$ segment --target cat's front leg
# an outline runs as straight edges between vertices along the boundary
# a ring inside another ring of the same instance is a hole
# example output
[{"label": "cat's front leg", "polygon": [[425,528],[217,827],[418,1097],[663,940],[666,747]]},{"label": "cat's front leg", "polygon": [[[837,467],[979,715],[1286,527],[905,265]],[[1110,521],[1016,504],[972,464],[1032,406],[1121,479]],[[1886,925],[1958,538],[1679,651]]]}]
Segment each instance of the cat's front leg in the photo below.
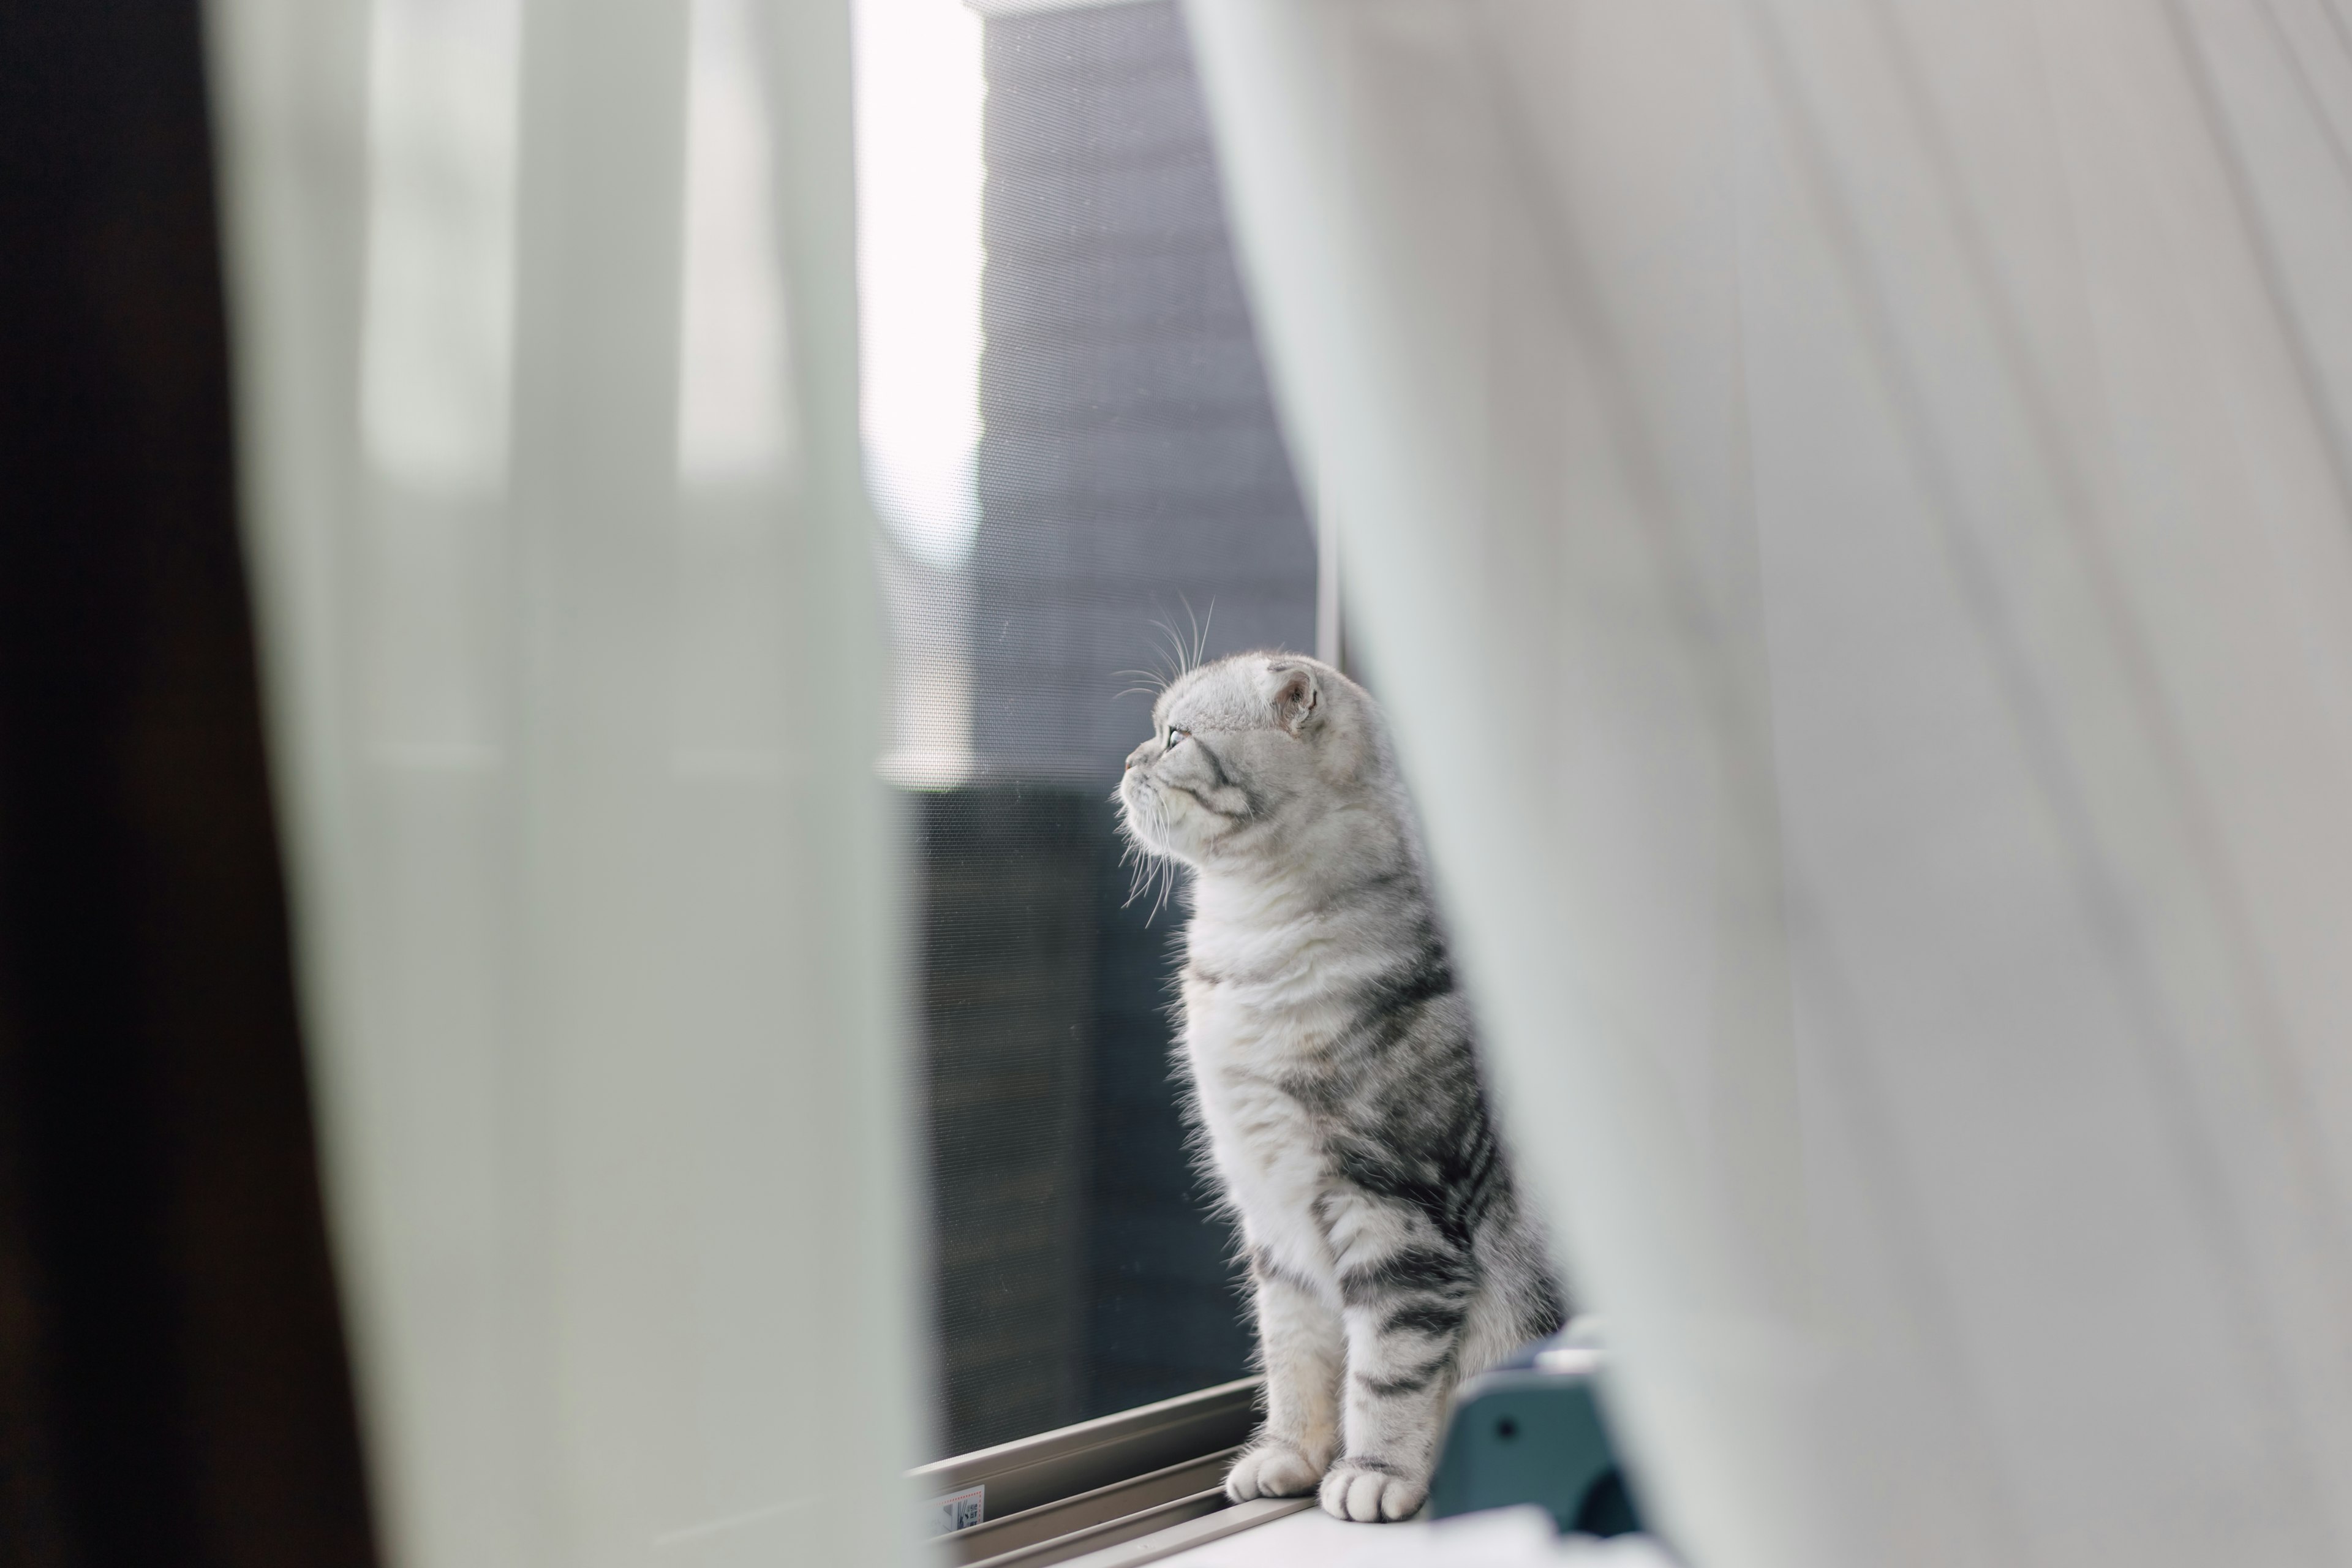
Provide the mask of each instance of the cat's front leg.
[{"label": "cat's front leg", "polygon": [[1441,1247],[1414,1246],[1343,1274],[1343,1321],[1347,1345],[1343,1457],[1327,1472],[1319,1491],[1323,1509],[1339,1519],[1368,1522],[1400,1521],[1418,1511],[1425,1500],[1442,1436],[1442,1420],[1458,1373],[1464,1327],[1475,1283],[1469,1261]]},{"label": "cat's front leg", "polygon": [[1304,1495],[1314,1490],[1340,1444],[1339,1396],[1343,1352],[1342,1328],[1339,1315],[1304,1283],[1282,1273],[1264,1247],[1252,1250],[1251,1268],[1267,1403],[1266,1423],[1227,1473],[1226,1492],[1233,1500]]}]

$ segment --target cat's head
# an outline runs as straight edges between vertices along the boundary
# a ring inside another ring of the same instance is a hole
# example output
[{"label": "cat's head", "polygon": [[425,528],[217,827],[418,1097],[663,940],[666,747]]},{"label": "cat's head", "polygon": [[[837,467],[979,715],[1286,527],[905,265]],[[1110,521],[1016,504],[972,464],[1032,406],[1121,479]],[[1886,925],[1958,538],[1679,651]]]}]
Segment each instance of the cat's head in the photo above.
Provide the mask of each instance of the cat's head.
[{"label": "cat's head", "polygon": [[1237,655],[1190,670],[1170,684],[1153,705],[1154,733],[1129,754],[1118,794],[1127,836],[1141,848],[1210,873],[1276,868],[1320,855],[1360,853],[1366,833],[1386,841],[1399,830],[1394,776],[1377,710],[1363,689],[1327,664],[1300,656],[1264,652]]}]

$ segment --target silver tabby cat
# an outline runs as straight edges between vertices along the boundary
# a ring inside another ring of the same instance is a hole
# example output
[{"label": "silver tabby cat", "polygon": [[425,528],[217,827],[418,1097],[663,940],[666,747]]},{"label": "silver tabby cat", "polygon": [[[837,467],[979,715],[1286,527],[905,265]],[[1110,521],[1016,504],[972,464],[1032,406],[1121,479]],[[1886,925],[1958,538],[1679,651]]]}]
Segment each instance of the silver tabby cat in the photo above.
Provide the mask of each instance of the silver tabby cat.
[{"label": "silver tabby cat", "polygon": [[1268,1420],[1226,1478],[1234,1500],[1318,1491],[1323,1508],[1344,1520],[1394,1521],[1416,1512],[1425,1498],[1453,1387],[1520,1343],[1559,1329],[1565,1309],[1538,1222],[1518,1198],[1482,1083],[1472,1022],[1436,922],[1412,817],[1380,711],[1364,689],[1327,665],[1295,656],[1253,653],[1181,674],[1154,704],[1155,735],[1130,753],[1119,793],[1126,833],[1144,851],[1192,868],[1181,1044],[1212,1165],[1240,1223],[1254,1286]]}]

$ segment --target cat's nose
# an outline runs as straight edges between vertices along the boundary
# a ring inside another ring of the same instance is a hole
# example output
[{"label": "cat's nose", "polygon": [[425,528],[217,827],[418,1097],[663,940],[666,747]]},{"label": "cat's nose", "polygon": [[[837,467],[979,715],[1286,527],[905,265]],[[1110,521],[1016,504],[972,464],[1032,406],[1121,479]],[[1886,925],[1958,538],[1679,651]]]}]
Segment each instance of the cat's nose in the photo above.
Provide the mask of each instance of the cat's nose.
[{"label": "cat's nose", "polygon": [[1151,744],[1150,741],[1138,745],[1126,758],[1125,768],[1130,772],[1143,760]]}]

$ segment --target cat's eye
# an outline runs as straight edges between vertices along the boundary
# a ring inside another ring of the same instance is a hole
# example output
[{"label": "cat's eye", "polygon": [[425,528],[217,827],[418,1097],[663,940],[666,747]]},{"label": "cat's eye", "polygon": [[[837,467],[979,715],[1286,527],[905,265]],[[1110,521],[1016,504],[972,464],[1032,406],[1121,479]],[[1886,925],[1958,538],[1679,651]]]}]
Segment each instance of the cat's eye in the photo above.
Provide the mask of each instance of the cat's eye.
[{"label": "cat's eye", "polygon": [[1166,733],[1166,749],[1171,750],[1182,739],[1189,735],[1189,731],[1171,725]]}]

